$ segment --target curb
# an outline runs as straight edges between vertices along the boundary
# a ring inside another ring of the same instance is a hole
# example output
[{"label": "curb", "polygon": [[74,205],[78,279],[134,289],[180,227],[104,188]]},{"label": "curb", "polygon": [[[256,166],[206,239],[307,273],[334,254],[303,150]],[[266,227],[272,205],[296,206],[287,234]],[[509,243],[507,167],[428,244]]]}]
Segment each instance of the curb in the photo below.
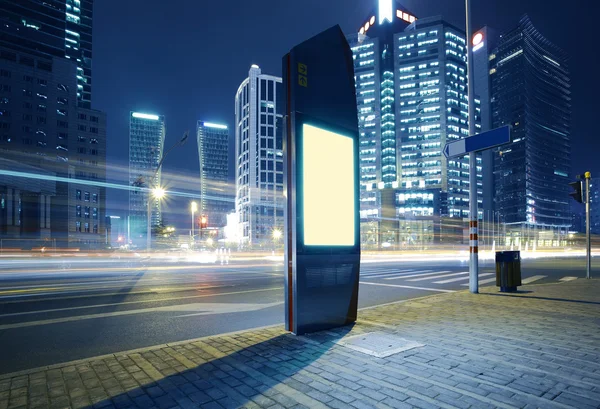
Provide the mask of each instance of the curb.
[{"label": "curb", "polygon": [[[58,369],[69,366],[86,363],[93,361],[98,360],[136,353],[140,353],[152,350],[181,345],[218,337],[236,335],[242,333],[262,330],[279,327],[283,328],[283,324],[279,323],[270,325],[217,334],[179,341],[122,351],[91,357],[28,369],[5,374],[0,374],[0,380],[8,379],[47,370]],[[435,297],[446,296],[467,291],[463,290],[453,293],[435,294],[418,297],[365,307],[359,308],[358,311],[362,311],[398,304]],[[368,321],[363,321],[366,325],[371,325]],[[361,321],[359,317],[357,324]]]},{"label": "curb", "polygon": [[[0,374],[0,381],[3,380],[26,375],[42,371],[63,368],[69,366],[86,363],[93,361],[125,355],[137,353],[141,353],[152,350],[181,345],[218,337],[235,335],[243,333],[281,327],[284,333],[283,324],[279,323],[264,326],[211,335],[179,341],[122,351],[60,363],[28,369],[5,374]],[[418,297],[365,307],[359,308],[359,312],[377,308],[437,297],[446,297],[458,294],[469,293],[469,290],[465,289],[449,293],[434,294]],[[533,284],[526,286],[544,286],[566,284],[566,283],[559,283]],[[358,325],[362,322],[367,325],[377,325],[366,320],[361,320],[359,317],[356,322]]]}]

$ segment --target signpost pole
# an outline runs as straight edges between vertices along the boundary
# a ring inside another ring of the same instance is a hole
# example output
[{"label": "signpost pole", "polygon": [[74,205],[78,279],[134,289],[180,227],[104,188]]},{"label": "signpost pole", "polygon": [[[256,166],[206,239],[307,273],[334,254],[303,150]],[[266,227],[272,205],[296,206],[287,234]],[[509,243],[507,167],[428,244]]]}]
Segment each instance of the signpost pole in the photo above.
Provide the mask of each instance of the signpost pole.
[{"label": "signpost pole", "polygon": [[591,278],[591,255],[590,216],[590,185],[591,173],[586,171],[585,176],[586,190],[585,188],[586,196],[586,246],[587,252],[586,269],[586,278],[589,279]]},{"label": "signpost pole", "polygon": [[[469,152],[469,234],[470,238],[469,287],[471,293],[478,293],[478,213],[477,190],[477,171],[476,152]],[[466,10],[466,34],[468,93],[469,134],[474,136],[476,132],[475,125],[474,81],[474,71],[472,41],[471,10],[470,0],[465,0]]]}]

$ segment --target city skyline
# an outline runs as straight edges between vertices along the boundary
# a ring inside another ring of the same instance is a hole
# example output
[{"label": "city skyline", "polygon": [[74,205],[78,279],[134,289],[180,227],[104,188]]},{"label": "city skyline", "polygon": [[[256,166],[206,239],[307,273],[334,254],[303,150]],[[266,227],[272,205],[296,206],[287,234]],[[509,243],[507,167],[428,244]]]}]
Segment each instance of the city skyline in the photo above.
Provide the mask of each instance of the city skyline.
[{"label": "city skyline", "polygon": [[[140,90],[140,80],[124,72],[131,90],[124,94],[119,104],[123,109],[116,110],[109,106],[108,124],[109,128],[109,157],[118,165],[127,165],[123,161],[123,148],[118,135],[123,134],[124,113],[130,110],[163,111],[170,117],[170,127],[166,143],[180,135],[183,130],[192,128],[198,119],[209,118],[215,122],[227,124],[233,130],[233,112],[231,98],[244,75],[245,68],[251,63],[259,64],[265,72],[280,73],[280,58],[294,41],[305,37],[339,21],[346,33],[351,34],[375,5],[373,1],[357,2],[352,6],[336,8],[337,4],[334,0],[328,8],[329,14],[315,16],[296,28],[284,39],[269,39],[264,47],[255,46],[247,47],[234,57],[236,64],[202,66],[202,70],[208,74],[199,78],[188,70],[187,65],[176,67],[177,78],[193,78],[191,85],[196,91],[197,98],[191,98],[187,93],[181,94],[188,103],[161,104],[161,95],[172,94],[171,87],[165,87],[166,82],[174,86],[178,81],[151,72],[141,75],[145,78],[164,78],[153,87]],[[481,18],[485,13],[474,4],[474,26],[477,30],[485,23],[502,33],[514,25],[522,14],[529,12],[534,24],[539,21],[539,29],[551,40],[566,49],[573,58],[578,58],[565,43],[567,34],[560,34],[544,20],[535,2],[513,3],[499,23]],[[420,3],[408,0],[401,3],[416,14],[423,17],[442,14],[444,18],[461,28],[464,24],[461,2],[458,12],[441,2]],[[183,170],[192,174],[199,172],[197,160],[191,152],[196,149],[175,151],[165,162],[163,170],[165,175]],[[574,150],[580,149],[575,142],[582,140],[581,123],[576,123],[578,106],[585,105],[581,102],[574,101],[574,124],[573,128]],[[288,11],[277,8],[273,11],[285,16],[294,11],[306,17],[316,9],[316,2],[309,2],[303,10],[296,9],[292,5]],[[139,34],[132,39],[136,46],[136,53],[122,61],[133,61],[144,57],[150,50],[138,40]],[[188,218],[184,211],[179,214],[176,210],[171,218],[173,222],[182,227],[186,226]],[[110,2],[96,5],[95,13],[100,21],[107,16],[105,7],[110,7]],[[209,14],[217,14],[223,10],[219,4],[206,4],[201,7]],[[108,41],[112,45],[114,40],[100,29],[95,32],[95,41]],[[101,83],[106,73],[106,64],[102,61],[94,66]],[[222,28],[209,22],[205,27],[214,34],[223,33]],[[97,108],[104,108],[103,87],[99,86]],[[137,7],[134,3],[122,9],[125,16]],[[109,196],[111,206],[118,204],[119,200],[118,194]],[[117,57],[126,58],[118,52],[123,47],[115,44]],[[173,209],[182,208],[181,203],[172,203],[169,207]],[[574,81],[574,100],[577,99],[577,83]],[[180,46],[168,54],[184,52]],[[145,10],[149,17],[155,16],[155,11]],[[199,95],[213,95],[204,101]],[[223,41],[230,42],[231,35],[226,35]],[[230,150],[230,170],[234,166]],[[233,172],[230,171],[229,181],[233,184]],[[95,52],[101,54],[108,50],[104,48]],[[269,23],[276,27],[280,21]],[[211,78],[209,84],[203,78]],[[181,32],[187,32],[187,28],[183,27]],[[134,89],[141,91],[134,95]]]}]

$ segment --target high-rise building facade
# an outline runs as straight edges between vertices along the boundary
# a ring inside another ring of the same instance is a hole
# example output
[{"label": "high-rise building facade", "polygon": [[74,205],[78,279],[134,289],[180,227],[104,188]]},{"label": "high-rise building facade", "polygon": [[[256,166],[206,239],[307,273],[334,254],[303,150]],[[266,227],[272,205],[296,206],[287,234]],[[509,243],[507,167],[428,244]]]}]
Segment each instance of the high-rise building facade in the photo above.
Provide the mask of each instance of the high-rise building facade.
[{"label": "high-rise building facade", "polygon": [[220,228],[225,227],[227,223],[227,215],[234,210],[234,190],[230,186],[228,182],[229,138],[229,131],[227,125],[203,121],[197,121],[197,139],[200,169],[200,195],[199,214],[207,216],[207,227]]},{"label": "high-rise building facade", "polygon": [[[469,167],[468,158],[447,160],[443,154],[443,147],[448,142],[468,136],[468,114],[465,33],[438,17],[418,19],[395,1],[380,0],[378,9],[374,10],[363,23],[358,33],[347,37],[353,52],[359,121],[361,185],[361,221],[381,219],[383,207],[381,189],[394,189],[396,193],[396,217],[446,216],[460,218],[468,216]],[[481,196],[481,158],[478,158],[478,191]],[[478,106],[476,115],[478,121],[480,114]]]},{"label": "high-rise building facade", "polygon": [[0,45],[21,52],[28,52],[36,56],[44,56],[65,58],[74,62],[77,68],[75,73],[77,102],[78,106],[85,108],[91,108],[92,66],[92,32],[93,0],[2,0],[0,4]]},{"label": "high-rise building facade", "polygon": [[[49,195],[42,190],[31,190],[5,186],[4,191],[14,203],[13,209],[19,209],[19,201],[28,207],[20,216],[16,214],[6,225],[7,235],[12,238],[53,238],[61,241],[56,245],[65,246],[86,246],[104,243],[105,190],[99,182],[104,182],[106,165],[106,116],[103,112],[77,107],[77,66],[67,59],[34,54],[0,46],[0,149],[5,159],[36,168],[35,174],[63,178],[54,184],[53,193]],[[50,209],[45,213],[32,210],[37,207]],[[27,186],[35,187],[37,182],[33,182]]]},{"label": "high-rise building facade", "polygon": [[493,127],[512,125],[512,143],[497,150],[494,159],[495,208],[507,223],[520,224],[524,226],[568,228],[571,224],[571,216],[569,211],[570,153],[570,128],[571,110],[570,81],[567,55],[538,32],[528,17],[524,15],[515,29],[502,36],[496,49],[490,57],[490,71],[492,87],[492,105]]},{"label": "high-rise building facade", "polygon": [[255,246],[268,245],[272,243],[277,231],[281,232],[284,224],[283,215],[284,204],[283,191],[282,116],[283,105],[282,78],[263,74],[258,66],[253,65],[250,69],[248,78],[242,82],[235,96],[235,147],[236,191],[235,208],[238,219],[239,236],[242,245]]},{"label": "high-rise building facade", "polygon": [[159,225],[161,221],[161,208],[160,199],[150,196],[147,189],[153,189],[161,186],[161,172],[158,166],[162,158],[166,131],[165,116],[138,112],[131,112],[129,128],[129,185],[136,188],[129,190],[129,211],[131,235],[132,240],[146,237],[147,231],[147,212],[148,200],[150,200],[151,212],[151,226]]},{"label": "high-rise building facade", "polygon": [[[492,93],[490,77],[490,60],[489,58],[497,44],[499,37],[498,33],[492,28],[488,26],[484,26],[473,34],[471,40],[473,48],[474,76],[474,84],[475,94],[481,99],[481,132],[492,130],[492,120],[491,101]],[[493,155],[494,153],[492,149],[482,152],[483,182],[483,204],[484,220],[490,219],[494,220],[494,181],[493,172],[494,162]]]}]

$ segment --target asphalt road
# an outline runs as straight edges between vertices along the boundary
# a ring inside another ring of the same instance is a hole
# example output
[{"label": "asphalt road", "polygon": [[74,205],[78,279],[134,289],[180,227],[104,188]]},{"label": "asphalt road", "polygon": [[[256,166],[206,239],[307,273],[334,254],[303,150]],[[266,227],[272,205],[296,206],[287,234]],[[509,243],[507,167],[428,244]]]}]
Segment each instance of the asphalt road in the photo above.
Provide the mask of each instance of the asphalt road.
[{"label": "asphalt road", "polygon": [[[112,261],[108,263],[82,259],[74,261],[0,261],[0,373],[4,373],[138,348],[283,322],[283,263],[269,260],[246,262],[232,260],[230,264],[200,264],[171,261]],[[445,292],[466,290],[468,286],[468,265],[465,261],[451,260],[376,261],[368,260],[361,267],[359,308]],[[522,260],[523,284],[566,281],[585,277],[585,263],[583,258]],[[490,261],[481,263],[480,285],[495,285],[494,266]],[[600,260],[594,260],[594,268],[600,267]]]}]

